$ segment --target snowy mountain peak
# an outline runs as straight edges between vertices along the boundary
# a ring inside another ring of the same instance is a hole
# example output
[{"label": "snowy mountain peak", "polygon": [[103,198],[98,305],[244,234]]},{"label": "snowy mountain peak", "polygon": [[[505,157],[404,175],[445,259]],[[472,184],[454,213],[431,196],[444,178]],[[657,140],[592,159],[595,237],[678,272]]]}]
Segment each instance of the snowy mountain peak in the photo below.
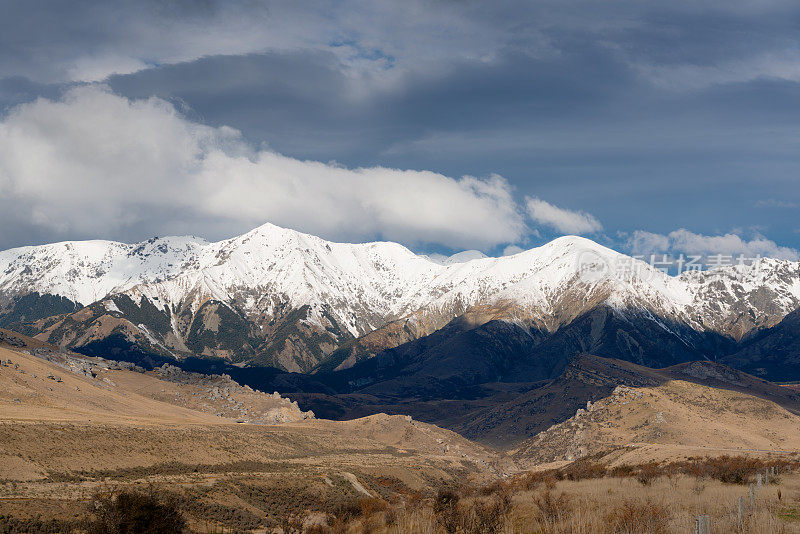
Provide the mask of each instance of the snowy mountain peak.
[{"label": "snowy mountain peak", "polygon": [[[767,259],[751,266],[741,266],[713,272],[685,273],[678,279],[584,237],[564,236],[535,248],[508,257],[490,258],[477,251],[464,251],[439,262],[417,255],[401,245],[389,242],[354,244],[331,242],[306,234],[267,223],[243,235],[211,244],[195,236],[155,238],[136,244],[101,241],[62,242],[36,247],[26,247],[0,252],[0,291],[8,293],[31,291],[61,295],[84,304],[142,285],[164,285],[211,289],[214,298],[230,299],[235,288],[253,288],[282,293],[295,305],[359,301],[381,315],[398,315],[448,296],[468,301],[512,295],[512,286],[521,290],[516,297],[532,304],[573,280],[589,285],[610,284],[618,290],[638,290],[654,292],[684,305],[697,292],[692,289],[722,278],[743,280],[749,286],[791,277],[797,270],[797,263]],[[173,286],[166,293],[167,301],[184,298]],[[794,294],[794,283],[785,283]],[[329,299],[325,302],[312,302],[316,299]]]},{"label": "snowy mountain peak", "polygon": [[[766,259],[749,266],[737,266],[676,277],[585,238],[570,235],[510,256],[488,257],[476,251],[465,251],[439,262],[417,254],[391,241],[359,244],[337,243],[267,223],[243,235],[214,243],[191,237],[154,238],[135,244],[100,241],[67,242],[0,251],[0,305],[30,292],[63,296],[84,306],[104,299],[104,310],[121,312],[114,295],[126,295],[141,307],[143,298],[167,318],[159,324],[164,338],[158,342],[185,351],[191,336],[201,336],[205,328],[218,333],[221,311],[202,311],[209,302],[228,308],[233,315],[227,320],[245,321],[253,327],[237,326],[240,332],[254,327],[270,336],[280,321],[297,314],[293,328],[308,329],[307,336],[324,335],[332,348],[348,337],[358,337],[406,316],[426,317],[428,328],[437,328],[473,306],[512,303],[525,320],[551,330],[602,303],[623,314],[644,314],[700,331],[711,330],[738,337],[753,328],[769,326],[800,306],[800,263]],[[286,351],[298,350],[280,339],[276,341]],[[203,326],[195,332],[198,313],[203,316]],[[155,339],[151,328],[142,334]]]}]

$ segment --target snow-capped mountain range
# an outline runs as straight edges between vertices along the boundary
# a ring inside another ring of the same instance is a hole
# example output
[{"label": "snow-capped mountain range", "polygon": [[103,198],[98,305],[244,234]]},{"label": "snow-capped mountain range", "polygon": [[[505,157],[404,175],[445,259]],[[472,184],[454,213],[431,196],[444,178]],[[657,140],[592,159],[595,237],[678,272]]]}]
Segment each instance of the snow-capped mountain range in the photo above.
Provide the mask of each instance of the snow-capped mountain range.
[{"label": "snow-capped mountain range", "polygon": [[[96,343],[115,335],[146,349],[179,357],[189,354],[217,355],[245,363],[267,363],[291,370],[309,370],[346,342],[400,321],[425,321],[428,333],[475,306],[505,303],[510,311],[502,319],[551,332],[598,305],[609,306],[622,317],[644,318],[685,338],[684,329],[696,333],[711,332],[738,340],[754,331],[772,326],[800,306],[800,263],[770,259],[675,277],[582,237],[565,236],[542,246],[510,256],[494,258],[464,252],[445,261],[415,254],[399,244],[387,242],[359,244],[333,243],[313,236],[267,224],[238,237],[213,243],[194,237],[155,238],[136,244],[101,241],[66,242],[0,251],[0,319],[50,341],[75,346]],[[57,296],[70,302],[66,310],[57,306],[49,317],[42,296]]]}]

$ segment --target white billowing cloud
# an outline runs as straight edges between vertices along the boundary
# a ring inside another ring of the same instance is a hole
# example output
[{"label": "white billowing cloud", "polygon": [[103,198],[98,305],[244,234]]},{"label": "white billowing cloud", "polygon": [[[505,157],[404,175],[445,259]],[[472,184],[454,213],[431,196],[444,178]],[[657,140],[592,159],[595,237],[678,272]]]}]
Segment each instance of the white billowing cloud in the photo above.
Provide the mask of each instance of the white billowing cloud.
[{"label": "white billowing cloud", "polygon": [[774,242],[762,236],[757,236],[748,241],[736,234],[731,233],[717,236],[708,236],[693,233],[685,229],[679,229],[669,234],[674,246],[677,250],[683,250],[691,254],[727,254],[742,255],[751,257],[762,256],[783,259],[797,260],[799,256],[797,251],[788,247],[779,246]]},{"label": "white billowing cloud", "polygon": [[721,254],[747,258],[766,257],[797,261],[800,257],[800,252],[792,248],[781,246],[763,236],[757,235],[752,240],[747,240],[734,233],[712,236],[697,234],[685,229],[678,229],[666,235],[640,231],[635,231],[629,238],[627,244],[632,254],[637,255],[666,254],[681,253],[689,255],[707,256]]},{"label": "white billowing cloud", "polygon": [[665,254],[671,251],[671,241],[669,236],[640,230],[636,230],[632,235],[628,236],[626,245],[632,254],[637,255]]},{"label": "white billowing cloud", "polygon": [[489,248],[498,244],[517,241],[528,231],[506,180],[496,175],[483,179],[466,176],[457,180],[434,172],[401,170],[379,167],[350,169],[331,163],[298,160],[266,150],[254,150],[236,130],[225,127],[213,128],[186,119],[169,103],[161,99],[129,100],[98,86],[84,86],[70,90],[60,101],[42,99],[17,107],[0,121],[0,202],[26,207],[34,224],[62,232],[102,235],[139,224],[171,234],[170,217],[201,221],[193,231],[214,237],[241,232],[267,221],[334,239],[360,240],[378,237],[409,243],[433,243],[455,248]]},{"label": "white billowing cloud", "polygon": [[588,213],[560,208],[538,198],[529,198],[525,199],[529,217],[538,223],[551,227],[560,232],[567,234],[586,234],[598,232],[602,230],[602,225],[595,217]]},{"label": "white billowing cloud", "polygon": [[104,80],[110,76],[115,75],[121,75],[134,73],[152,67],[140,59],[120,54],[93,55],[81,56],[75,59],[73,63],[66,68],[66,78],[71,81],[95,82]]},{"label": "white billowing cloud", "polygon": [[522,248],[516,245],[510,245],[506,247],[505,247],[502,254],[504,256],[508,256],[524,252],[525,249]]},{"label": "white billowing cloud", "polygon": [[454,254],[448,257],[444,262],[445,265],[449,265],[470,262],[468,261],[483,259],[487,258],[487,255],[477,250],[466,250]]}]

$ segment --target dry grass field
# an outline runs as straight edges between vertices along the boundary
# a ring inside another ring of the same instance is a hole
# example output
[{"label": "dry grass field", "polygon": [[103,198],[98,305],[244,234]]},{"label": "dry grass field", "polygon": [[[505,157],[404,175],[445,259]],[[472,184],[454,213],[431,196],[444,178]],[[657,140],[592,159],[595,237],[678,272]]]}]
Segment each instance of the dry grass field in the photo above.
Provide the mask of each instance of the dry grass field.
[{"label": "dry grass field", "polygon": [[[360,498],[386,496],[396,488],[413,491],[461,480],[493,480],[501,469],[496,453],[448,431],[401,416],[378,415],[345,422],[298,418],[282,424],[238,424],[235,419],[216,415],[221,406],[197,397],[197,386],[160,381],[152,375],[123,370],[100,371],[94,378],[73,373],[55,363],[22,353],[0,348],[0,433],[0,530],[16,521],[23,521],[20,532],[61,531],[79,527],[91,514],[94,495],[115,492],[123,488],[151,488],[177,497],[194,531],[204,532],[208,528],[234,528],[244,531],[275,525],[287,517],[321,509],[341,507]],[[285,403],[267,394],[233,392],[228,404],[247,405],[248,410],[286,408]]]},{"label": "dry grass field", "polygon": [[[576,481],[559,481],[548,485],[543,483],[530,489],[509,489],[510,495],[480,494],[458,499],[459,512],[451,515],[444,506],[437,512],[436,503],[413,511],[403,508],[401,512],[394,512],[394,525],[383,525],[370,531],[395,533],[480,532],[529,533],[634,534],[693,533],[696,516],[707,513],[714,533],[761,533],[800,532],[800,477],[795,473],[781,478],[780,483],[765,488],[758,493],[754,504],[738,519],[738,497],[749,495],[746,486],[726,484],[714,480],[683,475],[659,477],[645,486],[633,478],[606,478]],[[379,523],[381,519],[372,518],[373,523]]]},{"label": "dry grass field", "polygon": [[[344,423],[309,418],[284,399],[227,384],[221,393],[206,384],[115,368],[76,372],[65,364],[0,347],[0,507],[0,532],[105,532],[102,520],[117,521],[126,514],[122,503],[168,516],[171,509],[190,532],[511,533],[690,533],[697,515],[708,514],[714,532],[800,532],[800,473],[796,449],[799,436],[797,416],[765,400],[675,380],[654,388],[626,388],[508,454],[475,444],[454,433],[402,416],[377,415]],[[777,466],[780,475],[756,494],[754,505],[749,507],[749,485],[760,471]],[[277,413],[282,424],[253,424]],[[739,521],[738,497],[746,497],[748,506]],[[536,456],[560,452],[546,464]],[[236,423],[248,416],[250,424]]]}]

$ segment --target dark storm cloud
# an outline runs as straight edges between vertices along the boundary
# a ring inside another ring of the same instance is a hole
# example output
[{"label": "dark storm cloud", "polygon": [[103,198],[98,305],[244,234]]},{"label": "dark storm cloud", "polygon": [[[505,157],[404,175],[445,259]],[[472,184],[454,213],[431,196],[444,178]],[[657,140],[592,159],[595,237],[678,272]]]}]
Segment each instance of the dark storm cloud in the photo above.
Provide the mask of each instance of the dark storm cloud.
[{"label": "dark storm cloud", "polygon": [[[243,2],[104,4],[98,9],[32,8],[17,2],[0,29],[0,69],[0,105],[52,95],[81,80],[104,79],[115,92],[130,98],[160,97],[176,105],[191,121],[240,129],[249,141],[293,157],[338,162],[354,167],[376,165],[432,170],[452,176],[502,174],[512,183],[521,204],[526,195],[595,215],[609,232],[643,229],[664,234],[683,226],[709,235],[756,227],[772,238],[795,247],[800,245],[793,213],[754,207],[759,197],[800,203],[798,136],[800,121],[800,8],[794,2],[634,2],[322,2],[298,4]],[[164,219],[165,232],[179,225]]]},{"label": "dark storm cloud", "polygon": [[[253,140],[264,140],[275,149],[302,157],[340,160],[350,164],[376,163],[401,144],[412,143],[429,132],[477,132],[494,129],[551,127],[564,121],[608,120],[607,106],[629,106],[632,84],[638,83],[629,70],[587,47],[582,53],[545,61],[508,51],[490,63],[459,61],[447,65],[447,74],[408,73],[400,86],[354,97],[354,88],[333,54],[326,52],[302,52],[206,58],[189,63],[163,67],[109,79],[108,84],[120,94],[138,98],[155,95],[191,106],[189,113],[213,125],[233,124]],[[574,77],[579,71],[592,83]]]},{"label": "dark storm cloud", "polygon": [[0,113],[5,113],[11,108],[23,102],[28,102],[34,100],[39,97],[54,98],[61,94],[63,87],[57,84],[46,84],[34,82],[27,78],[19,76],[10,76],[12,77],[0,78]]}]

